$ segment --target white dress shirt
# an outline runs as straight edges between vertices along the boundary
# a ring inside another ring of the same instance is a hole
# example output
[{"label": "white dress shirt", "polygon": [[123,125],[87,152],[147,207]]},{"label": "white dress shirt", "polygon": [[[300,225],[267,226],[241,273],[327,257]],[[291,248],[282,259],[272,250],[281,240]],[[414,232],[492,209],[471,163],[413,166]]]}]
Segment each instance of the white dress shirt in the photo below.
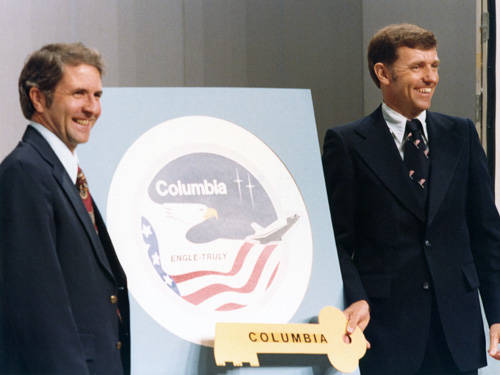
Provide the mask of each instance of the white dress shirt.
[{"label": "white dress shirt", "polygon": [[[406,124],[407,121],[413,119],[408,119],[404,116],[391,108],[384,103],[382,103],[382,111],[383,117],[394,139],[396,145],[402,158],[404,154],[403,150],[404,142],[404,136]],[[422,123],[424,141],[428,146],[428,137],[426,119],[426,112],[424,109],[416,118]]]},{"label": "white dress shirt", "polygon": [[54,152],[64,167],[74,185],[76,184],[78,171],[78,165],[79,163],[76,151],[72,152],[69,149],[57,136],[48,129],[42,125],[31,120],[29,125],[39,132],[42,136],[49,144],[51,148]]}]

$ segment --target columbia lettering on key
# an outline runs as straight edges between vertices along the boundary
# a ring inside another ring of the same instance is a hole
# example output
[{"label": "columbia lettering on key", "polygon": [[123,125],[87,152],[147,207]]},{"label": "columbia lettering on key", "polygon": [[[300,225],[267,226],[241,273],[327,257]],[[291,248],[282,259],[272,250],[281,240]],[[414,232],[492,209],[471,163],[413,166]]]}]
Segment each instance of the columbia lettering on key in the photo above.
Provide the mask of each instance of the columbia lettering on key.
[{"label": "columbia lettering on key", "polygon": [[331,306],[327,306],[320,311],[318,324],[270,324],[248,323],[217,323],[215,336],[214,353],[216,364],[223,367],[228,361],[235,366],[241,366],[246,362],[253,366],[259,366],[258,354],[326,354],[331,364],[338,370],[342,372],[352,372],[357,368],[359,361],[365,354],[367,342],[361,330],[357,328],[350,336],[350,344],[344,341],[347,324],[347,320],[343,312]]}]

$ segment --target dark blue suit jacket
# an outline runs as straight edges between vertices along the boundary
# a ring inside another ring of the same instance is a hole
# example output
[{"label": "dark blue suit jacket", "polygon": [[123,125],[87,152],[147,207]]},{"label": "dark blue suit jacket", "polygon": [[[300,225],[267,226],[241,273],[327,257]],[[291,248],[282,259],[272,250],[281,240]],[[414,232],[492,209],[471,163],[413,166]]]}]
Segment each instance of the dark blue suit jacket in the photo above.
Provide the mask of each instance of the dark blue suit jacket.
[{"label": "dark blue suit jacket", "polygon": [[500,322],[500,219],[497,212],[485,155],[471,121],[431,112],[427,113],[431,165],[429,193],[427,207],[419,206],[416,191],[379,108],[369,116],[353,123],[328,130],[324,144],[323,163],[347,304],[362,299],[369,301],[371,312],[371,321],[365,333],[372,346],[361,363],[361,368],[385,370],[387,374],[410,374],[417,370],[423,360],[429,329],[432,299],[434,293],[446,339],[454,361],[463,372],[486,365],[486,353],[478,289],[479,288],[489,323]]},{"label": "dark blue suit jacket", "polygon": [[[100,214],[95,206],[98,236],[76,189],[59,160],[46,141],[35,129],[28,127],[22,141],[0,166],[0,374],[100,374],[107,375],[128,373],[130,364],[129,343],[129,311],[126,278],[117,258]],[[112,303],[111,295],[118,297],[118,303]],[[117,312],[118,306],[122,317],[121,324]]]}]

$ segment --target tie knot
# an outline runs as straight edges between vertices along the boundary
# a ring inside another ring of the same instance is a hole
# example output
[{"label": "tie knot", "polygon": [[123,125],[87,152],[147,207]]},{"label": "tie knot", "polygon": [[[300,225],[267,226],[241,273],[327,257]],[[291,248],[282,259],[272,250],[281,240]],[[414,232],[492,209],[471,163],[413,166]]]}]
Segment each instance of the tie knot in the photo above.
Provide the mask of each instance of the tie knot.
[{"label": "tie knot", "polygon": [[78,167],[77,179],[76,183],[76,187],[78,190],[83,203],[89,215],[93,225],[98,234],[98,229],[96,223],[93,205],[92,203],[92,199],[90,195],[87,182],[84,174],[80,167]]},{"label": "tie knot", "polygon": [[408,135],[408,133],[421,134],[423,133],[423,130],[421,122],[417,119],[413,119],[408,121],[407,120],[406,125],[405,134]]},{"label": "tie knot", "polygon": [[88,185],[84,174],[80,167],[78,167],[76,186],[80,192],[80,196],[85,200],[88,195]]}]

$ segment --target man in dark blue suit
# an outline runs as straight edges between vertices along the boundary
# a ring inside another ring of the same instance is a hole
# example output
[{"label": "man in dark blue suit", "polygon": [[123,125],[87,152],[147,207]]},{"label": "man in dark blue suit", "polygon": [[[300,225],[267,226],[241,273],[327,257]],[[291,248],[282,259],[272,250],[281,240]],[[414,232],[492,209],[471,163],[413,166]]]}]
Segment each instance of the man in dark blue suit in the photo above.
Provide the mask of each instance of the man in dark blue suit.
[{"label": "man in dark blue suit", "polygon": [[[439,81],[437,43],[433,33],[414,25],[389,25],[375,34],[368,48],[370,74],[381,91],[384,103],[371,114],[358,121],[328,130],[324,144],[323,162],[347,305],[345,313],[349,320],[347,334],[357,326],[364,330],[371,347],[360,363],[362,374],[477,374],[477,369],[486,365],[486,350],[479,298],[480,292],[490,327],[490,355],[499,360],[498,343],[500,332],[500,221],[497,211],[485,157],[472,121],[428,111],[434,91]],[[412,164],[413,157],[419,160],[422,164]]]},{"label": "man in dark blue suit", "polygon": [[129,311],[126,278],[117,258],[103,221],[90,196],[84,175],[79,167],[75,149],[78,144],[87,142],[91,130],[101,113],[100,98],[102,93],[101,78],[103,67],[99,53],[78,43],[48,45],[30,55],[21,73],[19,80],[19,93],[24,116],[31,121],[22,140],[11,154],[0,164],[0,374],[104,374],[128,374],[130,368]]}]

